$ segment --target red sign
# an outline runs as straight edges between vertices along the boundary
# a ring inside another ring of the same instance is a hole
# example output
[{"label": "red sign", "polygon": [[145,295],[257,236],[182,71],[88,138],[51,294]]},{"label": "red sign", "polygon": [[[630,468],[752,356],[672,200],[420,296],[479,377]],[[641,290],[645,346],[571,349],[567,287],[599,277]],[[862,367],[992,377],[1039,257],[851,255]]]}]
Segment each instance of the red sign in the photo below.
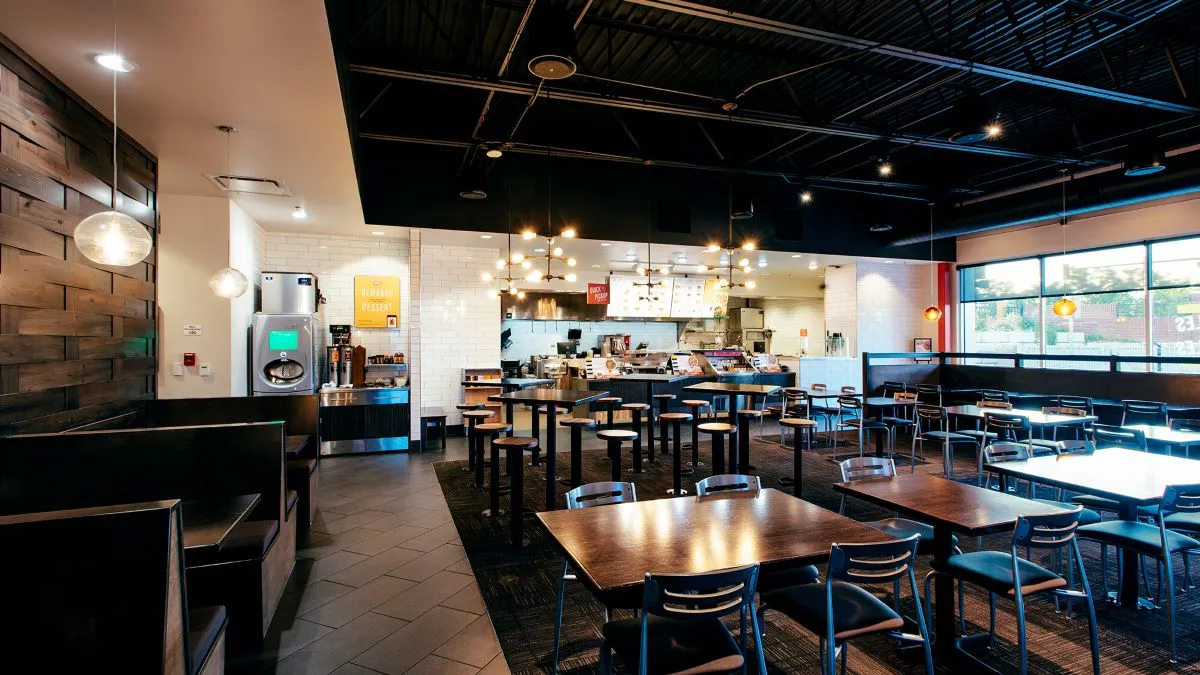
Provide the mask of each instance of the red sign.
[{"label": "red sign", "polygon": [[595,304],[602,305],[608,305],[610,301],[609,298],[609,285],[600,283],[588,283],[587,288],[587,304],[591,305]]}]

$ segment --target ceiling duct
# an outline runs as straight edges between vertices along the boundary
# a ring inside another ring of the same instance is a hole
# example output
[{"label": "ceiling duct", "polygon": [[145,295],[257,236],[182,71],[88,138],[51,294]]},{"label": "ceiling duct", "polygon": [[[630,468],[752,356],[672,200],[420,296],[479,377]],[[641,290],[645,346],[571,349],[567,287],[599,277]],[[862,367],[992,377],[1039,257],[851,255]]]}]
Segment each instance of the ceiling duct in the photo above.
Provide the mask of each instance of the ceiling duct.
[{"label": "ceiling duct", "polygon": [[273,196],[292,196],[290,189],[283,181],[266,178],[226,175],[217,175],[205,174],[206,178],[215,186],[224,192]]}]

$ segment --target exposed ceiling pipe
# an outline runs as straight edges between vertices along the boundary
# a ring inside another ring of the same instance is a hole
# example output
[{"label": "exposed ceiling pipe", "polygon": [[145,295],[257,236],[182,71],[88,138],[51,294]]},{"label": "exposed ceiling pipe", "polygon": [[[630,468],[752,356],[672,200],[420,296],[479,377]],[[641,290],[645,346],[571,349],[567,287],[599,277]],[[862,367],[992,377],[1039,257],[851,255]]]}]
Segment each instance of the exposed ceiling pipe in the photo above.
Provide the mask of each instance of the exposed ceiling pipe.
[{"label": "exposed ceiling pipe", "polygon": [[[537,0],[530,0],[519,23],[498,71],[498,77],[504,76],[514,54]],[[491,106],[495,93],[494,91],[489,91],[485,100],[482,110],[472,133],[472,138],[477,138],[482,128]]]},{"label": "exposed ceiling pipe", "polygon": [[[1200,113],[1200,108],[1066,81],[1044,76],[904,47],[885,44],[713,7],[684,0],[624,0],[625,2],[688,15],[710,20],[833,45],[862,52],[867,52],[959,70],[1012,82],[1016,82],[1111,101],[1188,115]],[[1158,14],[1186,0],[1176,0],[1154,13]]]},{"label": "exposed ceiling pipe", "polygon": [[[890,143],[977,154],[1071,164],[1080,163],[1075,158],[1037,154],[990,145],[958,145],[948,141],[919,134],[903,133],[882,134],[878,132],[849,125],[837,124],[824,125],[807,123],[793,117],[779,114],[741,110],[735,115],[708,110],[628,97],[603,95],[559,89],[554,92],[554,99],[570,102],[732,123],[832,135],[871,141],[885,141]],[[528,97],[534,95],[536,87],[511,81],[491,81],[463,76],[407,71],[381,67],[352,64],[347,68],[350,72],[402,79],[440,85],[461,87]],[[1085,166],[1100,163],[1104,160],[1090,160],[1082,162]],[[543,91],[538,95],[546,96],[548,92]]]}]

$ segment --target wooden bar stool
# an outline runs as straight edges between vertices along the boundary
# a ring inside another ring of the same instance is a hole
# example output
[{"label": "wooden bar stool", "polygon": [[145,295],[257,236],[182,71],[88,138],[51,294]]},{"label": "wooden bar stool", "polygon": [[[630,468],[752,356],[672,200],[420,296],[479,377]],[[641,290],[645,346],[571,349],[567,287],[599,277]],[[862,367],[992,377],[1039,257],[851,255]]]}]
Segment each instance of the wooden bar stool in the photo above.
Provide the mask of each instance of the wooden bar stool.
[{"label": "wooden bar stool", "polygon": [[[464,413],[468,411],[473,411],[482,410],[486,407],[481,403],[462,403],[455,406],[460,413]],[[468,430],[468,463],[467,470],[474,471],[474,459],[473,446],[470,440],[469,427]],[[467,422],[467,418],[463,414],[464,422]]]},{"label": "wooden bar stool", "polygon": [[698,425],[700,431],[711,435],[713,475],[726,474],[726,466],[724,452],[724,446],[726,437],[730,438],[731,462],[736,451],[733,444],[736,440],[737,428],[734,424],[712,422]]},{"label": "wooden bar stool", "polygon": [[763,415],[763,411],[756,409],[743,409],[736,412],[739,433],[737,459],[736,465],[730,468],[731,473],[747,474],[756,467],[750,465],[750,439],[753,420],[760,419]]},{"label": "wooden bar stool", "polygon": [[624,441],[631,440],[637,442],[639,436],[637,432],[628,430],[607,429],[596,432],[597,437],[606,441],[608,446],[608,454],[611,464],[611,475],[614,482],[621,482],[622,477],[621,464],[621,446]]},{"label": "wooden bar stool", "polygon": [[483,516],[500,515],[499,498],[501,493],[500,478],[500,448],[494,444],[499,435],[512,431],[512,424],[498,422],[477,424],[475,432],[480,441],[479,446],[480,454],[476,459],[476,487],[482,487],[483,481],[484,467],[483,450],[486,442],[490,445],[490,489],[489,508],[481,512]]},{"label": "wooden bar stool", "polygon": [[570,445],[571,457],[570,478],[558,481],[565,486],[576,487],[584,484],[582,477],[582,433],[584,429],[592,430],[598,425],[594,419],[587,417],[569,417],[561,420],[559,425],[570,428],[571,440]]},{"label": "wooden bar stool", "polygon": [[475,463],[477,458],[482,456],[482,446],[477,446],[477,438],[476,429],[477,425],[495,416],[493,411],[481,409],[463,411],[462,416],[467,423],[468,455],[468,470],[476,471]]},{"label": "wooden bar stool", "polygon": [[603,397],[595,401],[595,403],[603,405],[607,413],[606,429],[614,429],[614,414],[616,406],[622,403],[623,399],[619,397]]},{"label": "wooden bar stool", "polygon": [[506,452],[507,465],[510,478],[510,506],[509,510],[510,524],[510,540],[513,545],[519,547],[524,545],[523,526],[524,509],[523,500],[523,483],[524,453],[538,446],[537,438],[515,437],[501,437],[493,441],[494,446]]},{"label": "wooden bar stool", "polygon": [[[632,428],[634,432],[640,433],[643,413],[651,408],[650,404],[644,403],[621,404],[622,409],[631,411],[632,417]],[[627,472],[632,473],[645,473],[647,469],[643,468],[642,455],[643,449],[641,435],[635,435],[633,439],[633,467]],[[649,461],[653,462],[653,438],[650,438],[650,456]]]},{"label": "wooden bar stool", "polygon": [[790,447],[794,450],[793,477],[789,478],[783,477],[779,479],[779,484],[783,486],[793,486],[793,494],[797,497],[801,497],[802,483],[802,461],[801,434],[803,434],[804,442],[810,451],[812,448],[815,431],[817,427],[817,422],[811,419],[798,417],[785,417],[780,420],[781,434],[781,447],[788,448],[786,444],[782,443],[782,429],[791,428],[793,432],[793,443]]},{"label": "wooden bar stool", "polygon": [[[652,398],[651,420],[658,419],[663,414],[669,411],[669,402],[676,399],[676,395],[672,394],[660,393],[662,394],[654,394]],[[668,443],[668,439],[665,426],[660,424],[660,435],[656,438],[651,438],[651,449],[650,454],[652,462],[654,453],[653,449],[654,441],[658,440],[661,454],[665,455],[669,454]],[[657,415],[654,409],[657,408]]]},{"label": "wooden bar stool", "polygon": [[711,414],[711,406],[709,402],[704,400],[685,400],[681,403],[686,407],[690,409],[693,415],[692,424],[692,431],[690,447],[692,451],[692,459],[690,466],[695,467],[704,466],[699,457],[699,440],[698,425],[701,424],[701,410],[708,409],[706,416]]},{"label": "wooden bar stool", "polygon": [[[673,487],[668,490],[668,494],[681,496],[688,492],[681,487],[681,476],[686,474],[682,468],[681,431],[682,422],[694,419],[690,413],[661,413],[658,418],[665,437],[668,423],[672,425],[673,461]],[[686,475],[694,474],[694,469],[687,469]]]}]

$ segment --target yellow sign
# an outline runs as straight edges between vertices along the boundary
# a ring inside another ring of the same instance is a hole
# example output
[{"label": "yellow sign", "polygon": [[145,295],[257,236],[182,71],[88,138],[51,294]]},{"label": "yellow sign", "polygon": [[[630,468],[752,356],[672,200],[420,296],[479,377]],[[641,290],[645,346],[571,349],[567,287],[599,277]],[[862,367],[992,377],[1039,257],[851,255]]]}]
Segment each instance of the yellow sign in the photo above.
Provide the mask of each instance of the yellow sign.
[{"label": "yellow sign", "polygon": [[399,277],[381,276],[354,276],[355,305],[354,312],[354,326],[361,328],[397,328],[399,320],[400,282]]}]

